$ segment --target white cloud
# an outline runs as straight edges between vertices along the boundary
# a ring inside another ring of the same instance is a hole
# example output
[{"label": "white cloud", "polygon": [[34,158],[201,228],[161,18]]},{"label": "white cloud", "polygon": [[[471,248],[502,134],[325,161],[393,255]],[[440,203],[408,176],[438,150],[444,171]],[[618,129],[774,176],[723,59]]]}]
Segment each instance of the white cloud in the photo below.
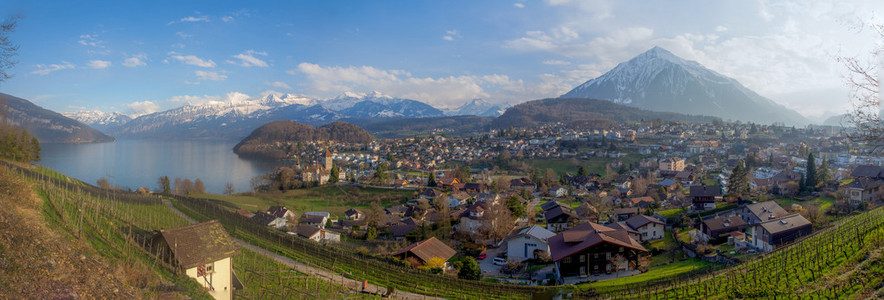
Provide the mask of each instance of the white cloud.
[{"label": "white cloud", "polygon": [[97,36],[88,34],[84,34],[80,36],[80,40],[78,40],[78,43],[85,46],[97,47],[102,45],[103,41],[97,39]]},{"label": "white cloud", "polygon": [[186,64],[193,65],[205,68],[214,68],[217,64],[211,60],[205,60],[193,55],[179,55],[174,52],[170,52],[170,57]]},{"label": "white cloud", "polygon": [[193,36],[180,31],[178,32],[177,32],[174,34],[180,38],[186,39],[191,37]]},{"label": "white cloud", "polygon": [[110,50],[105,46],[104,41],[99,39],[97,34],[84,34],[79,37],[78,43],[84,46],[88,47],[87,53],[91,54],[106,55],[110,55]]},{"label": "white cloud", "polygon": [[526,6],[522,3],[517,2],[513,4],[514,7],[519,8],[523,8]]},{"label": "white cloud", "polygon": [[209,22],[209,20],[208,16],[201,16],[197,17],[193,16],[189,16],[180,19],[176,21],[171,21],[166,25],[171,25],[176,23],[193,22]]},{"label": "white cloud", "polygon": [[461,37],[460,33],[456,30],[447,30],[445,34],[442,38],[443,39],[448,41],[452,41],[456,38],[461,38]]},{"label": "white cloud", "polygon": [[385,70],[367,66],[322,66],[310,63],[300,63],[297,69],[289,70],[289,74],[305,74],[309,82],[311,92],[331,97],[346,91],[368,92],[374,89],[394,96],[424,101],[434,106],[447,107],[455,107],[467,101],[477,98],[487,99],[492,102],[514,102],[532,99],[527,97],[547,97],[560,94],[563,87],[554,81],[563,79],[558,78],[546,79],[541,77],[540,83],[527,83],[521,80],[515,80],[506,75],[497,74],[483,75],[470,75],[439,77],[417,77],[404,70]]},{"label": "white cloud", "polygon": [[110,61],[96,60],[92,60],[88,65],[90,68],[95,69],[104,69],[110,67],[112,63]]},{"label": "white cloud", "polygon": [[728,28],[722,25],[718,25],[717,27],[716,25],[715,31],[718,32],[724,32],[728,30]]},{"label": "white cloud", "polygon": [[190,105],[200,105],[213,103],[232,102],[240,102],[249,100],[251,98],[249,96],[243,93],[237,92],[230,92],[222,96],[215,96],[205,95],[201,96],[189,95],[175,96],[166,100],[169,102],[174,103],[179,105],[183,104]]},{"label": "white cloud", "polygon": [[264,84],[274,87],[276,87],[290,90],[291,88],[289,85],[283,82],[279,81],[275,81],[271,82],[267,82]]},{"label": "white cloud", "polygon": [[234,20],[234,17],[230,16],[225,16],[221,18],[223,22],[230,22]]},{"label": "white cloud", "polygon": [[541,63],[548,65],[570,65],[571,63],[567,61],[561,60],[546,60]]},{"label": "white cloud", "polygon": [[268,65],[266,62],[254,56],[256,55],[267,56],[266,52],[252,50],[248,50],[240,54],[234,55],[233,57],[240,60],[239,63],[232,61],[226,61],[229,63],[239,65],[245,67],[267,67]]},{"label": "white cloud", "polygon": [[147,57],[145,54],[138,54],[123,60],[125,61],[121,65],[128,67],[132,67],[145,66],[146,64],[145,59],[146,61]]},{"label": "white cloud", "polygon": [[152,101],[140,101],[131,103],[125,105],[128,109],[128,113],[130,117],[134,118],[159,111],[160,107],[159,105]]},{"label": "white cloud", "polygon": [[206,71],[198,70],[199,71],[195,71],[195,75],[196,75],[198,79],[203,80],[222,81],[226,79],[227,77],[228,76],[217,72],[210,71]]},{"label": "white cloud", "polygon": [[46,75],[52,72],[59,71],[59,70],[72,69],[76,67],[74,65],[63,60],[60,64],[51,64],[47,65],[39,64],[34,66],[38,69],[29,73],[29,74]]}]

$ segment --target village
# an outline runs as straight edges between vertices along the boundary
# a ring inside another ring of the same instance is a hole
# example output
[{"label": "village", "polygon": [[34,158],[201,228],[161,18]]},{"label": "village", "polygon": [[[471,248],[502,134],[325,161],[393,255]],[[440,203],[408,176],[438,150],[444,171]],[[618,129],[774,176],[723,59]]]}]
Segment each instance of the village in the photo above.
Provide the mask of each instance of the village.
[{"label": "village", "polygon": [[408,266],[444,273],[459,273],[468,257],[477,261],[483,277],[511,283],[545,285],[576,284],[637,275],[688,263],[694,269],[738,263],[806,237],[853,212],[880,205],[884,170],[881,158],[861,155],[837,127],[794,128],[772,125],[729,123],[698,124],[654,121],[604,130],[589,130],[557,123],[532,129],[498,130],[468,137],[430,136],[377,141],[367,145],[310,144],[314,149],[296,154],[299,164],[269,175],[253,188],[268,193],[293,187],[346,186],[397,191],[405,197],[386,206],[338,207],[336,211],[310,210],[310,206],[271,206],[265,211],[238,210],[240,214],[258,223],[322,243],[344,243],[358,248],[380,240],[409,246],[370,252],[388,256]]}]

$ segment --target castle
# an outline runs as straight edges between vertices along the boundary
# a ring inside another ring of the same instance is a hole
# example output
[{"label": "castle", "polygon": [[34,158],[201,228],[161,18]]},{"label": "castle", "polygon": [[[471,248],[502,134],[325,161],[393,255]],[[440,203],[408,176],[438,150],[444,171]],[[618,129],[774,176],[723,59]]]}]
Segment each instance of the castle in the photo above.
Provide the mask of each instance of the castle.
[{"label": "castle", "polygon": [[328,183],[331,174],[331,170],[333,165],[333,156],[329,150],[326,150],[324,156],[323,164],[319,164],[318,159],[316,164],[310,165],[303,169],[301,175],[303,182],[317,182],[321,185]]}]

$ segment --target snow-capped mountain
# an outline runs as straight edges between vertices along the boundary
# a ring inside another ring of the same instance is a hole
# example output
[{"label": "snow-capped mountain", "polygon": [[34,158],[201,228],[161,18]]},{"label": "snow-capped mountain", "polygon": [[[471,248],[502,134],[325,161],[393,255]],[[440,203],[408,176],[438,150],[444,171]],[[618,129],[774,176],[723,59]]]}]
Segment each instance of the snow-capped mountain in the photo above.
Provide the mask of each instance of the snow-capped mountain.
[{"label": "snow-capped mountain", "polygon": [[119,127],[127,123],[133,119],[126,115],[116,112],[108,113],[97,110],[89,110],[87,111],[83,111],[71,113],[63,113],[63,115],[70,118],[90,126],[100,131],[105,132],[109,129]]},{"label": "snow-capped mountain", "polygon": [[453,116],[470,115],[489,117],[497,117],[503,114],[507,107],[504,107],[500,105],[492,104],[482,99],[477,98],[465,103],[458,108],[448,111],[447,115]]},{"label": "snow-capped mountain", "polygon": [[[278,120],[289,120],[318,126],[346,118],[375,118],[398,117],[412,118],[442,116],[441,111],[427,104],[418,101],[391,97],[377,92],[362,94],[348,93],[332,99],[322,100],[299,95],[289,94],[270,93],[258,98],[251,98],[243,96],[230,97],[223,101],[211,101],[200,104],[191,104],[165,111],[145,115],[123,122],[106,122],[107,126],[100,126],[104,132],[120,138],[196,138],[219,139],[240,139],[246,136],[254,129],[268,122]],[[81,115],[85,123],[101,125],[101,112],[82,112],[71,115]]]},{"label": "snow-capped mountain", "polygon": [[435,117],[444,115],[442,111],[422,102],[409,99],[397,98],[386,95],[376,91],[366,94],[347,92],[335,98],[323,101],[320,104],[331,110],[337,111],[347,116],[357,118],[372,117]]},{"label": "snow-capped mountain", "polygon": [[591,98],[607,100],[649,110],[675,112],[686,114],[717,116],[726,119],[766,123],[781,122],[788,124],[805,124],[809,121],[796,112],[755,93],[733,79],[706,68],[694,61],[685,60],[660,47],[655,47],[625,62],[621,63],[600,77],[587,81],[565,94],[560,98]]}]

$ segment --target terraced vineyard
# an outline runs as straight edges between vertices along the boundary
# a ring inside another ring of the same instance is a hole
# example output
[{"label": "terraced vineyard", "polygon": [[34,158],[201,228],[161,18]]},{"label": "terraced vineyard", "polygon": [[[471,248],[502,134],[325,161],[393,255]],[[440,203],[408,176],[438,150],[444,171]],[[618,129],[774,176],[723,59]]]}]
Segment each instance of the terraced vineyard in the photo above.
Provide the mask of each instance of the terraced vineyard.
[{"label": "terraced vineyard", "polygon": [[607,292],[590,290],[583,296],[622,299],[642,298],[659,299],[713,299],[823,297],[834,298],[884,298],[884,260],[881,255],[884,250],[884,208],[879,208],[847,219],[827,230],[822,231],[795,244],[761,256],[749,262],[711,274],[671,282],[668,286],[639,284]]},{"label": "terraced vineyard", "polygon": [[571,289],[567,286],[558,288],[510,285],[464,280],[446,276],[437,275],[402,266],[373,256],[361,254],[352,249],[330,244],[324,245],[308,240],[287,235],[281,232],[258,225],[239,215],[224,208],[213,200],[182,197],[175,197],[176,207],[198,220],[218,219],[234,235],[253,244],[309,265],[332,271],[358,281],[366,280],[374,284],[425,295],[436,296],[455,299],[521,299],[530,298],[537,294],[555,294],[561,289]]},{"label": "terraced vineyard", "polygon": [[[210,298],[195,281],[162,266],[162,262],[145,252],[134,236],[148,234],[157,230],[187,225],[188,222],[173,212],[157,197],[126,192],[103,190],[47,169],[32,170],[26,167],[3,163],[18,175],[28,179],[33,183],[38,195],[44,199],[44,214],[48,221],[75,237],[83,239],[103,255],[122,264],[131,265],[150,270],[166,280],[172,281],[176,287],[160,287],[159,290],[173,289],[195,299]],[[265,299],[269,297],[284,299],[300,298],[315,299],[341,298],[348,289],[317,277],[299,273],[277,262],[243,248],[240,254],[234,257],[234,268],[245,285],[245,289],[237,292],[237,296],[249,299]]]}]

